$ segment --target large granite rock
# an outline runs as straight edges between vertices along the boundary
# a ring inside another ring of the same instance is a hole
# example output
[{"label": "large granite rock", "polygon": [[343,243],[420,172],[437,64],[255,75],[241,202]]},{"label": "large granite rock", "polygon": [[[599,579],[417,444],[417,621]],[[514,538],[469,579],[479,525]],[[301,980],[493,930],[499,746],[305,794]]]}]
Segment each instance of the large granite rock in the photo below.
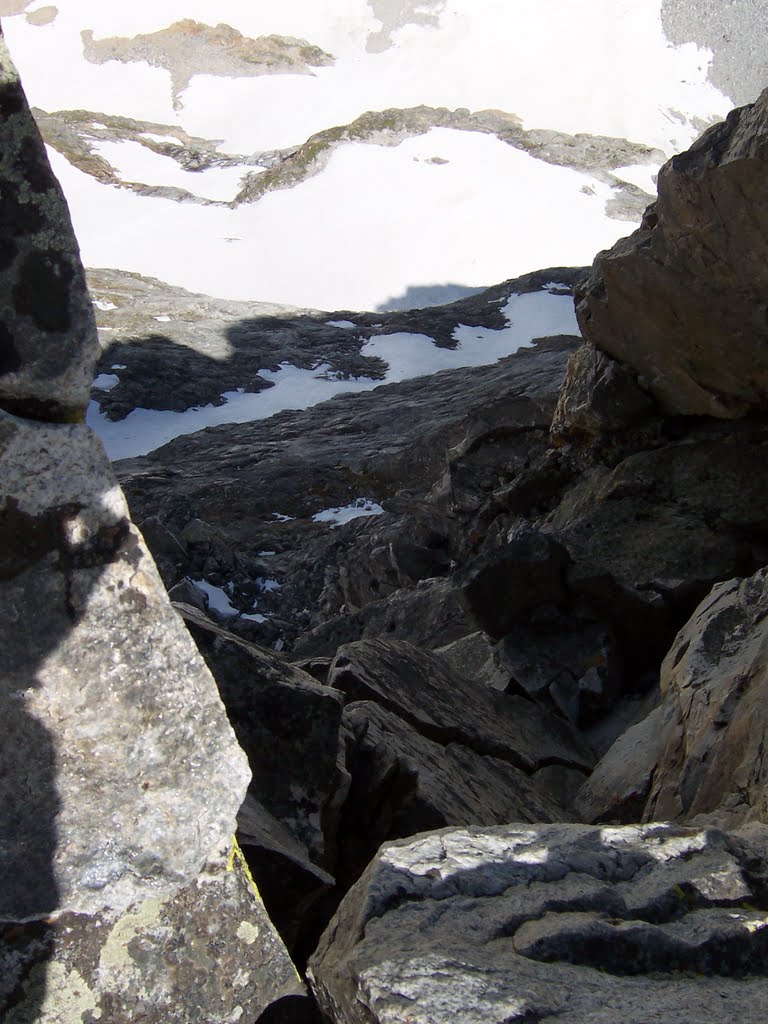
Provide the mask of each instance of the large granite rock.
[{"label": "large granite rock", "polygon": [[60,186],[51,172],[43,143],[29,109],[15,68],[0,33],[0,309],[0,400],[3,408],[23,416],[68,422],[81,417],[87,404],[94,362],[99,351],[93,312],[68,211]]},{"label": "large granite rock", "polygon": [[[765,199],[764,182],[768,157],[768,91],[753,104],[731,112],[725,121],[709,129],[688,151],[672,158],[658,173],[658,201],[647,210],[640,229],[597,257],[591,274],[577,295],[577,314],[584,338],[592,345],[632,368],[666,413],[734,418],[768,406],[768,325],[764,314],[768,289],[768,206]],[[580,426],[577,404],[573,403],[573,426]]]},{"label": "large granite rock", "polygon": [[0,394],[0,711],[4,734],[0,757],[0,1016],[11,1024],[65,1024],[86,1021],[187,1023],[193,1016],[217,1024],[256,1017],[271,1004],[303,992],[284,947],[265,914],[234,841],[235,818],[249,779],[247,760],[237,744],[211,677],[168,599],[99,442],[85,425],[57,421],[80,418],[93,368],[96,346],[90,304],[64,204],[4,49],[0,64],[4,140],[0,179],[5,293]]},{"label": "large granite rock", "polygon": [[448,829],[386,844],[343,902],[310,963],[310,979],[324,1012],[338,1024],[391,1024],[406,1020],[416,1024],[477,1024],[556,1020],[562,1024],[646,1024],[650,1019],[695,1024],[702,1022],[762,1022],[768,990],[768,908],[764,881],[768,867],[768,829],[757,825],[733,834],[656,824],[604,830],[582,825],[510,825],[494,828]]}]

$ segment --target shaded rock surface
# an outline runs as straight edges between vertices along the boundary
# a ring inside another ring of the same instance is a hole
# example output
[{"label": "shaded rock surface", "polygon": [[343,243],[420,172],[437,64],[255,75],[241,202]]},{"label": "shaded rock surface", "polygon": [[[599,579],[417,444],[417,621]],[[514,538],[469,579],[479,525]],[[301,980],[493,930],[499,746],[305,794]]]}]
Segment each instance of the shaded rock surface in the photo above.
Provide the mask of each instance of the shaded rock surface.
[{"label": "shaded rock surface", "polygon": [[0,178],[3,190],[0,211],[2,242],[0,249],[0,308],[0,401],[5,410],[34,418],[68,422],[78,418],[86,405],[98,346],[92,309],[66,203],[50,167],[41,138],[31,114],[15,68],[0,35]]},{"label": "shaded rock surface", "polygon": [[617,1019],[641,1024],[655,1017],[690,1024],[701,1021],[760,1020],[767,987],[768,948],[762,938],[768,923],[765,883],[767,842],[765,825],[730,834],[658,824],[601,830],[588,826],[562,824],[445,830],[386,844],[344,901],[310,963],[310,978],[324,1012],[336,1021],[355,1022],[410,1020],[434,1024],[450,1019],[469,1022],[558,1019],[573,1024]]},{"label": "shaded rock surface", "polygon": [[727,120],[710,128],[689,150],[672,158],[659,172],[657,202],[647,209],[640,229],[597,258],[591,274],[577,298],[577,312],[582,332],[590,344],[628,365],[667,413],[735,418],[757,410],[765,411],[768,377],[764,307],[766,290],[766,222],[768,218],[762,186],[768,150],[768,92],[752,104],[731,112]]}]

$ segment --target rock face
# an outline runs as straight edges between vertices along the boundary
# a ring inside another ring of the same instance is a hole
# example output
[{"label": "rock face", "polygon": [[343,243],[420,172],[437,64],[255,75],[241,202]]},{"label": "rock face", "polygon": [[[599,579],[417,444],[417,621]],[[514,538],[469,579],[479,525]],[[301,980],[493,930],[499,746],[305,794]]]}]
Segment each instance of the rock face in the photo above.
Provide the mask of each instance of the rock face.
[{"label": "rock face", "polygon": [[349,1024],[409,1020],[417,1024],[443,1024],[447,1019],[472,1024],[535,1020],[582,1024],[617,1020],[638,1024],[654,1019],[696,1024],[702,1021],[762,1021],[768,989],[768,948],[765,941],[768,918],[764,880],[768,862],[768,829],[756,825],[734,834],[656,824],[603,830],[581,825],[506,826],[495,828],[448,829],[385,845],[342,904],[310,963],[310,979],[324,1012],[333,1020]]},{"label": "rock face", "polygon": [[763,188],[768,151],[768,91],[753,104],[731,112],[726,121],[710,128],[688,151],[672,158],[659,172],[658,201],[647,209],[641,228],[598,257],[589,278],[577,298],[577,312],[582,332],[590,344],[634,369],[643,387],[654,396],[666,413],[734,418],[768,407],[768,330],[764,313],[768,279],[768,217]]},{"label": "rock face", "polygon": [[60,187],[50,171],[42,140],[30,113],[16,70],[0,35],[0,179],[4,185],[0,209],[0,308],[0,401],[4,409],[23,416],[68,422],[76,418],[87,401],[98,347],[94,319],[68,211]]},{"label": "rock face", "polygon": [[0,752],[0,1011],[6,1022],[60,1024],[83,1020],[189,1022],[191,1004],[211,1023],[256,1016],[274,1001],[302,991],[284,947],[271,926],[233,840],[235,817],[250,775],[211,678],[169,602],[99,442],[83,423],[55,422],[82,417],[97,349],[92,312],[65,206],[25,105],[18,81],[2,50],[3,158],[0,184],[7,256],[2,389],[0,393],[0,612],[0,712],[5,736]]},{"label": "rock face", "polygon": [[768,786],[762,753],[768,728],[766,717],[768,673],[766,662],[766,611],[768,607],[768,570],[762,570],[750,578],[718,584],[679,633],[661,668],[661,706],[617,741],[580,792],[576,806],[586,820],[626,819],[628,814],[641,815],[646,820],[717,821],[730,827],[749,821],[764,821],[768,815]]}]

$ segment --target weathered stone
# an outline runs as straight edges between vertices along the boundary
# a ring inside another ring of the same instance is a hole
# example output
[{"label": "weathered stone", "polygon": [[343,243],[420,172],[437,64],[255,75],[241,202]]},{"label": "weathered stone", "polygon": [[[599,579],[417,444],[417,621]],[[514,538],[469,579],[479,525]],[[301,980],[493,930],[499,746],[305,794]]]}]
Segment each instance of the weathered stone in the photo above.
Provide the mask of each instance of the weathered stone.
[{"label": "weathered stone", "polygon": [[[167,598],[98,441],[85,426],[35,423],[4,414],[0,420],[0,589],[3,666],[0,686],[5,742],[0,748],[0,862],[5,883],[0,889],[1,956],[7,966],[0,989],[0,1005],[14,1021],[70,1022],[76,1010],[128,1023],[140,1012],[148,1022],[188,1021],[189,998],[198,998],[208,1020],[230,1021],[238,1006],[254,1015],[279,996],[300,991],[284,948],[245,881],[226,869],[238,809],[249,775],[212,680]],[[234,964],[249,950],[259,966],[232,988],[212,977],[205,961]],[[201,961],[183,952],[198,944]]]},{"label": "weathered stone", "polygon": [[624,366],[589,345],[583,345],[570,357],[565,380],[561,389],[551,427],[553,440],[555,444],[580,437],[589,438],[622,430],[651,414],[654,408],[653,400],[638,385],[632,373]]},{"label": "weathered stone", "polygon": [[23,416],[67,422],[82,419],[87,404],[93,371],[99,350],[94,317],[65,199],[51,170],[40,135],[29,110],[19,78],[0,33],[0,310],[0,408]]},{"label": "weathered stone", "polygon": [[505,543],[487,549],[460,574],[457,580],[461,602],[478,625],[495,639],[499,639],[507,633],[522,614],[544,604],[563,604],[567,598],[564,583],[568,556],[565,550],[551,538],[527,526],[521,525],[510,531]]},{"label": "weathered stone", "polygon": [[138,1020],[162,1024],[189,1024],[190,1018],[221,1024],[254,1017],[286,997],[305,998],[303,986],[262,904],[239,850],[235,847],[228,861],[203,869],[195,881],[169,895],[148,898],[132,905],[117,919],[105,912],[89,915],[67,912],[33,926],[17,926],[0,953],[0,1007],[9,1007],[2,1019],[8,1024],[71,1024],[82,1020],[132,1024]]},{"label": "weathered stone", "polygon": [[310,963],[310,979],[324,1013],[343,1024],[390,1024],[407,1018],[417,1024],[496,1024],[500,1021],[555,1020],[564,1024],[592,1024],[620,1019],[630,1024],[669,1019],[684,1024],[738,1019],[754,1024],[761,1020],[768,987],[768,910],[763,883],[767,835],[765,825],[731,835],[710,828],[702,831],[658,824],[602,830],[582,825],[515,825],[492,828],[448,829],[386,844],[341,905]]},{"label": "weathered stone", "polygon": [[253,778],[251,794],[307,848],[315,861],[324,864],[326,831],[333,835],[334,795],[339,784],[337,760],[344,695],[268,652],[232,634],[189,606],[178,606],[213,675],[240,745],[248,756]]},{"label": "weathered stone", "polygon": [[329,684],[347,693],[350,700],[371,700],[400,716],[425,737],[442,744],[459,743],[482,755],[489,755],[503,760],[527,773],[550,763],[589,769],[592,758],[563,719],[524,699],[496,692],[457,673],[439,656],[421,650],[407,642],[378,639],[361,641],[340,647],[329,674]]},{"label": "weathered stone", "polygon": [[763,188],[768,151],[768,91],[753,104],[731,112],[725,121],[709,129],[688,151],[672,158],[658,173],[658,201],[647,210],[640,229],[597,257],[590,276],[577,295],[577,313],[583,336],[592,345],[631,367],[642,386],[654,396],[665,412],[733,418],[768,408],[768,327],[764,313],[768,288],[768,211]]},{"label": "weathered stone", "polygon": [[768,570],[762,570],[748,579],[728,581],[715,587],[677,637],[661,669],[662,708],[666,710],[663,733],[655,745],[657,757],[653,782],[643,815],[647,818],[695,819],[699,815],[733,825],[752,820],[764,821],[768,815],[768,775],[763,755],[768,728]]},{"label": "weathered stone", "polygon": [[356,879],[383,841],[449,825],[487,825],[515,821],[536,822],[566,820],[567,812],[533,783],[526,774],[506,762],[493,757],[480,755],[460,742],[439,743],[429,739],[395,715],[373,702],[356,702],[346,706],[343,722],[347,735],[345,762],[352,779],[341,823],[340,847],[343,859],[339,877],[347,884]]}]

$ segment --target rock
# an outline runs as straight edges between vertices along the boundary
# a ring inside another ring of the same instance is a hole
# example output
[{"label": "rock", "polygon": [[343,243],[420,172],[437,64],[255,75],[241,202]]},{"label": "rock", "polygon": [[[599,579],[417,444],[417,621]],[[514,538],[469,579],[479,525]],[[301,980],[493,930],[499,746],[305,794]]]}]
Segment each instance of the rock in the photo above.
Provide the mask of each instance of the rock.
[{"label": "rock", "polygon": [[702,816],[734,826],[746,821],[764,820],[768,814],[768,780],[763,755],[768,729],[768,664],[765,651],[768,644],[768,570],[763,569],[749,579],[728,581],[715,587],[677,637],[661,668],[661,705],[665,713],[663,730],[653,746],[657,754],[652,783],[643,814],[646,819],[664,817],[687,821]]},{"label": "rock", "polygon": [[524,524],[513,529],[501,545],[488,548],[458,576],[459,598],[474,621],[493,638],[499,639],[510,630],[521,614],[547,604],[564,604],[566,597],[564,582],[568,556],[565,550],[551,538]]},{"label": "rock", "polygon": [[652,1019],[698,1024],[701,1020],[760,1022],[768,989],[767,915],[764,885],[768,834],[763,824],[731,835],[711,828],[701,831],[660,824],[599,830],[590,826],[557,824],[446,829],[386,844],[342,903],[310,963],[309,978],[325,1015],[348,1024],[410,1020],[416,1024],[435,1024],[449,1020],[470,1024],[531,1020],[576,1024],[615,1021],[642,1024]]},{"label": "rock", "polygon": [[178,606],[215,679],[237,738],[248,757],[253,777],[250,793],[290,832],[295,841],[306,847],[316,864],[327,863],[326,834],[334,835],[334,799],[339,783],[337,764],[343,695],[268,652],[228,632],[191,607]]},{"label": "rock", "polygon": [[0,398],[0,717],[10,741],[0,745],[0,1016],[11,1024],[61,1024],[88,1019],[153,1024],[187,1024],[192,1013],[214,1024],[255,1017],[283,997],[301,997],[302,988],[283,944],[266,916],[233,838],[235,818],[250,775],[211,678],[168,598],[98,440],[80,420],[93,367],[93,320],[67,212],[4,48],[0,53],[0,95],[6,139],[2,188],[7,287],[2,343],[5,362]]},{"label": "rock", "polygon": [[51,170],[39,132],[30,113],[16,70],[0,35],[0,188],[3,197],[0,206],[0,226],[2,230],[0,300],[0,407],[21,416],[66,422],[82,419],[87,404],[94,366],[99,350],[94,317],[65,199]]},{"label": "rock", "polygon": [[382,842],[446,825],[499,824],[510,821],[534,822],[564,820],[567,813],[524,773],[503,760],[479,754],[460,742],[435,742],[418,733],[417,729],[373,702],[353,702],[345,708],[343,723],[347,736],[345,762],[352,781],[340,824],[340,878],[346,886],[357,879]]},{"label": "rock", "polygon": [[622,673],[614,638],[604,625],[559,617],[554,610],[542,621],[532,624],[517,624],[500,642],[495,651],[494,685],[508,693],[527,696],[556,710],[575,724],[583,727],[598,714],[610,707],[621,688]]},{"label": "rock", "polygon": [[528,774],[550,763],[586,769],[591,768],[591,758],[564,721],[522,698],[498,693],[457,673],[440,657],[426,652],[405,641],[379,639],[361,641],[340,647],[329,672],[329,684],[345,692],[350,700],[371,700],[396,714],[427,738],[442,744],[457,742],[480,754],[499,758]]},{"label": "rock", "polygon": [[589,344],[630,367],[666,413],[734,418],[767,408],[768,380],[768,329],[764,310],[768,291],[766,225],[768,218],[763,189],[768,149],[768,93],[764,92],[755,103],[731,112],[725,121],[709,129],[689,150],[672,158],[658,173],[658,201],[647,210],[640,229],[597,257],[589,278],[577,294],[577,313],[582,332]]},{"label": "rock", "polygon": [[334,877],[313,862],[307,849],[249,792],[238,814],[238,841],[255,879],[271,921],[275,924],[295,963],[302,968],[338,903]]},{"label": "rock", "polygon": [[565,380],[561,389],[551,427],[552,438],[555,444],[581,437],[589,438],[623,430],[650,415],[654,410],[654,402],[638,385],[634,375],[626,367],[591,346],[583,345],[570,357]]}]

